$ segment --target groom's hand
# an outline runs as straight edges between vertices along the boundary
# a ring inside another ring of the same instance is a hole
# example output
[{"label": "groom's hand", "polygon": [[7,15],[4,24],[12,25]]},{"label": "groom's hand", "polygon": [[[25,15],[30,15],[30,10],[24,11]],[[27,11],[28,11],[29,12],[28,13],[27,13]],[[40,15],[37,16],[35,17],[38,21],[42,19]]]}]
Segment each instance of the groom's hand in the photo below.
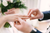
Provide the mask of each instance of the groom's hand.
[{"label": "groom's hand", "polygon": [[[38,19],[43,18],[43,13],[40,12],[39,9],[30,9],[28,13],[28,17],[30,17],[30,19]],[[31,15],[32,13],[34,16],[33,18]]]},{"label": "groom's hand", "polygon": [[14,25],[18,30],[23,32],[26,33],[30,33],[31,32],[33,27],[25,21],[20,18],[18,18],[18,20],[20,24],[18,24],[14,23]]}]

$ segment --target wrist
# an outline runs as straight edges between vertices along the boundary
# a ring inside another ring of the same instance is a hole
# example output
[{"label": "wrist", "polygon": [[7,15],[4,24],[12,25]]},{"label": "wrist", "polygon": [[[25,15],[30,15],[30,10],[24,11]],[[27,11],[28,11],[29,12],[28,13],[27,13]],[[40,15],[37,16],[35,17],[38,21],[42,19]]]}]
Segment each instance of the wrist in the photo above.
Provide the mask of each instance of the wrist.
[{"label": "wrist", "polygon": [[7,23],[8,19],[8,16],[4,16],[4,19]]}]

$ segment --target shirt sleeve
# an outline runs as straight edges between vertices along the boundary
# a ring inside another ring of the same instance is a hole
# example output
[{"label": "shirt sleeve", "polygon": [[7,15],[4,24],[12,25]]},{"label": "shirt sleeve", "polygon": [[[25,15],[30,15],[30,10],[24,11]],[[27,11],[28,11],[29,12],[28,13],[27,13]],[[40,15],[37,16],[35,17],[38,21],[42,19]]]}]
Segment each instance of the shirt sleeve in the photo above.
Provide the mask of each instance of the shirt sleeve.
[{"label": "shirt sleeve", "polygon": [[43,33],[35,28],[36,30],[36,31],[33,30],[29,33]]},{"label": "shirt sleeve", "polygon": [[44,18],[38,19],[39,21],[46,20],[50,19],[50,10],[48,11],[42,12],[44,16],[42,17]]}]

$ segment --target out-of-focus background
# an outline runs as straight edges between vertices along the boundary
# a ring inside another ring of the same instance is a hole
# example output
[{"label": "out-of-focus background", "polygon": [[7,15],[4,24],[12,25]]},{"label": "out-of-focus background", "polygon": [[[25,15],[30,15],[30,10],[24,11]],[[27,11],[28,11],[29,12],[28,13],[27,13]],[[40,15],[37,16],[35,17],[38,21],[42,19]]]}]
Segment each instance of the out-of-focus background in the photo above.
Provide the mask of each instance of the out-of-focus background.
[{"label": "out-of-focus background", "polygon": [[[29,10],[30,9],[38,8],[41,12],[45,11],[50,10],[50,0],[21,0],[24,4],[25,2],[25,6],[27,6],[27,9],[23,11],[25,12],[22,13],[27,14]],[[36,26],[37,29],[45,33],[47,29],[48,25],[49,27],[50,20],[46,20],[48,21],[38,21],[39,24],[37,28]],[[1,15],[1,7],[0,9],[0,17]],[[0,0],[0,4],[1,2],[1,0]],[[35,21],[37,22],[36,19]]]},{"label": "out-of-focus background", "polygon": [[42,12],[43,11],[50,10],[50,0],[22,0],[28,8],[28,9],[32,9],[37,8]]}]

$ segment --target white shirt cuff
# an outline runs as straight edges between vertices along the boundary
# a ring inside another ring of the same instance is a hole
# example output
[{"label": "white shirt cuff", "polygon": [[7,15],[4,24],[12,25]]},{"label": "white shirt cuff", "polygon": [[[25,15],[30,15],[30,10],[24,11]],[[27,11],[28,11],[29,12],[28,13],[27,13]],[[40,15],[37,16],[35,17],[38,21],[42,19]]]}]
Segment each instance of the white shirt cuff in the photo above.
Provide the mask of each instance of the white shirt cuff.
[{"label": "white shirt cuff", "polygon": [[32,29],[36,32],[38,31],[34,28]]}]

